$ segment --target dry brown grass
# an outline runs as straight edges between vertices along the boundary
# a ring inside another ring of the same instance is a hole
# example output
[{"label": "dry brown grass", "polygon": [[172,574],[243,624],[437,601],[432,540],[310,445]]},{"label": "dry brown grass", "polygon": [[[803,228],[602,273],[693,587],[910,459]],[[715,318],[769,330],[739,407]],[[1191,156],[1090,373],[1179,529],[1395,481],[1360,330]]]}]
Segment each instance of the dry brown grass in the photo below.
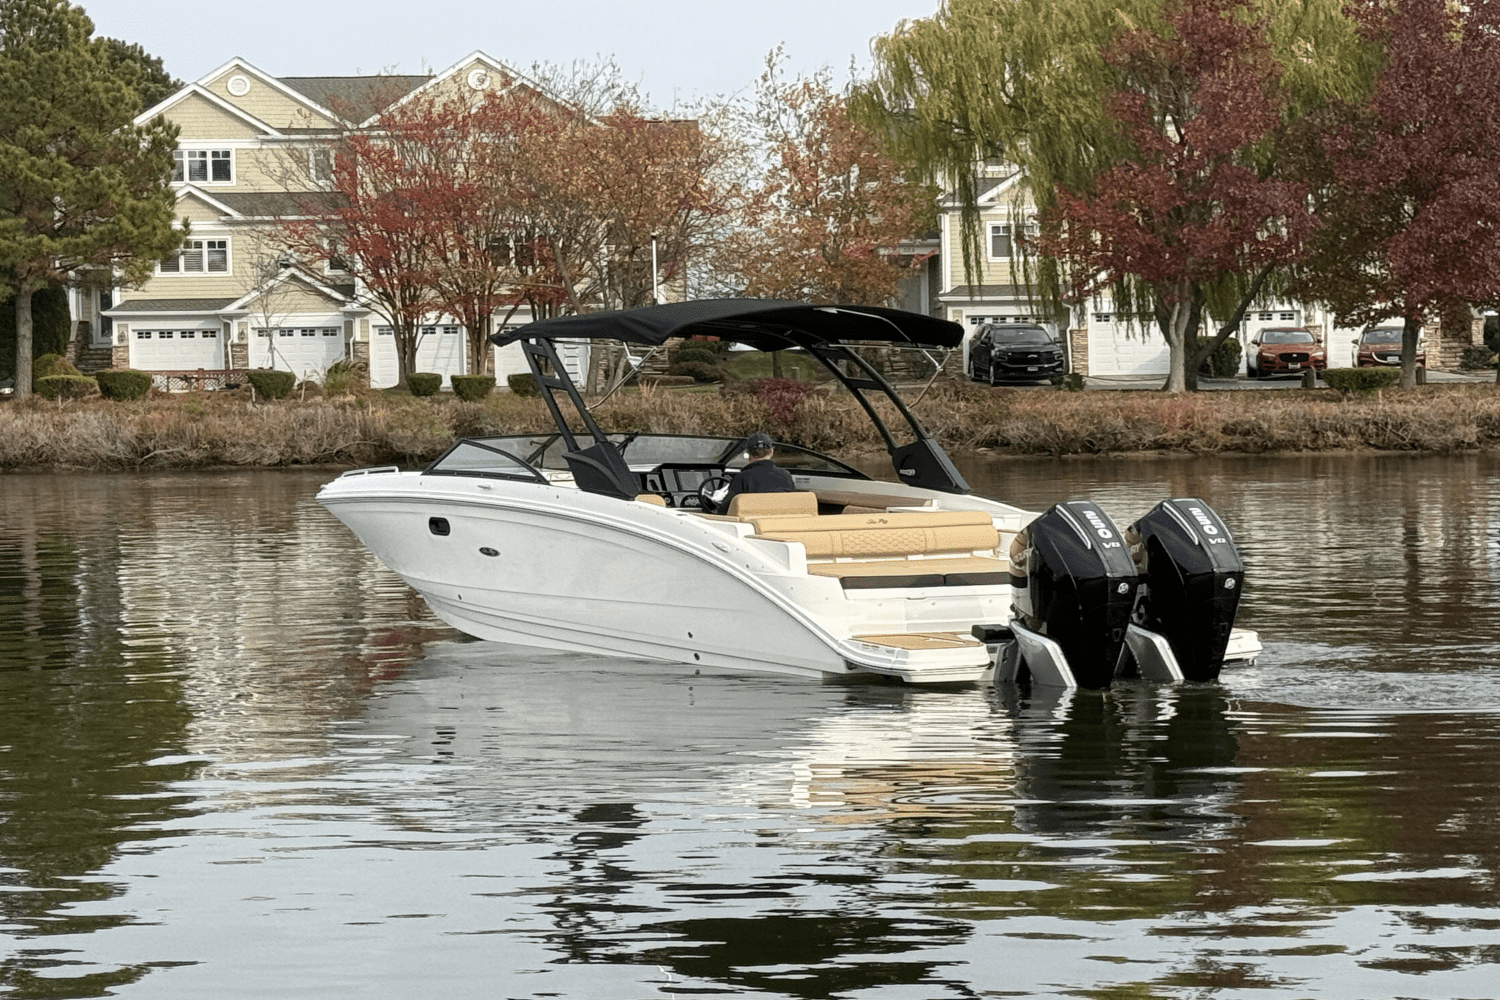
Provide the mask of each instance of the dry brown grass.
[{"label": "dry brown grass", "polygon": [[[981,449],[1020,455],[1116,454],[1153,451],[1266,453],[1344,450],[1396,450],[1450,453],[1500,447],[1500,391],[1489,385],[1432,385],[1362,398],[1340,399],[1330,391],[1214,392],[1175,396],[1148,391],[1091,391],[1079,393],[987,388],[962,382],[939,382],[924,394],[909,394],[918,416],[954,455]],[[372,395],[341,399],[315,398],[256,404],[232,392],[161,397],[128,403],[97,400],[0,404],[0,469],[47,468],[113,469],[239,466],[418,464],[434,458],[458,436],[550,431],[552,424],[543,402],[502,393],[478,403]],[[597,413],[606,429],[735,435],[762,428],[784,441],[831,453],[857,454],[883,450],[883,443],[851,398],[823,390],[802,401],[791,421],[774,421],[754,395],[649,388],[613,397]]]}]

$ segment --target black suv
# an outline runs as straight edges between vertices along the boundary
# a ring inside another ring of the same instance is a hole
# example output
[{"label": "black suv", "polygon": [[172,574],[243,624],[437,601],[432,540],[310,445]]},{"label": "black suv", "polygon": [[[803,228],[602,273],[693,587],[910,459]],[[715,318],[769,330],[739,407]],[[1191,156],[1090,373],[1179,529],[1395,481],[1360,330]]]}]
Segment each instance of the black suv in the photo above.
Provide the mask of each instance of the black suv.
[{"label": "black suv", "polygon": [[1004,382],[1033,382],[1046,380],[1058,385],[1066,373],[1062,347],[1042,326],[1022,324],[988,324],[982,326],[970,345],[968,373],[971,379],[994,385]]}]

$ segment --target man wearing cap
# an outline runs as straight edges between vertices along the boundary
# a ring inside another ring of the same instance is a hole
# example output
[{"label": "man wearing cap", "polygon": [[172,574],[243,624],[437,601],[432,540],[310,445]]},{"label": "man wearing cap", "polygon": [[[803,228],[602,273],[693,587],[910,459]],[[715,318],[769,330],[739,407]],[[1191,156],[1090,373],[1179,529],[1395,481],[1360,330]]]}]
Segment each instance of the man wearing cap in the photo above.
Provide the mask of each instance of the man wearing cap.
[{"label": "man wearing cap", "polygon": [[727,492],[717,504],[719,510],[727,510],[731,500],[740,493],[791,492],[798,489],[789,473],[775,465],[773,460],[774,442],[765,432],[756,432],[747,439],[746,452],[750,461],[732,480]]}]

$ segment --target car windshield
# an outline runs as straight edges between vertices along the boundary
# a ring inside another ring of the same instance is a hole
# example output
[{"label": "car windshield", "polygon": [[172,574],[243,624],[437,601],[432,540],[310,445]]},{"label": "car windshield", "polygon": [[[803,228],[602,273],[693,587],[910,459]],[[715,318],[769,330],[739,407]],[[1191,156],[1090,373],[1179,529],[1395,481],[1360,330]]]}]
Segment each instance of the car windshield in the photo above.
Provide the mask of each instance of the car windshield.
[{"label": "car windshield", "polygon": [[991,337],[994,343],[1001,344],[1051,345],[1053,341],[1047,331],[1039,327],[1015,326],[1017,327],[991,327]]},{"label": "car windshield", "polygon": [[1315,343],[1315,339],[1309,332],[1302,330],[1278,330],[1269,329],[1261,331],[1261,343],[1284,344],[1308,344]]},{"label": "car windshield", "polygon": [[1363,343],[1370,344],[1401,344],[1403,331],[1399,328],[1370,330],[1365,332],[1362,339]]}]

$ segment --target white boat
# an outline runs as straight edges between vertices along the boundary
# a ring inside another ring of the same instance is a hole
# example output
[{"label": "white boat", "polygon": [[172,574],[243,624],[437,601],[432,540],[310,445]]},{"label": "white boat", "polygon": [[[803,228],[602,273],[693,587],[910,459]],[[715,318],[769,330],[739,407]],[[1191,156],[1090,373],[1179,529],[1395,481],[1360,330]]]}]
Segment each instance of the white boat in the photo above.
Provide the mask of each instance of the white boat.
[{"label": "white boat", "polygon": [[[1169,588],[1155,536],[1137,540],[1139,566],[1122,574],[1119,554],[1134,567],[1123,537],[1094,505],[1062,504],[1042,516],[972,494],[951,461],[884,378],[852,346],[873,343],[949,349],[961,342],[961,326],[934,318],[877,307],[822,307],[762,300],[711,300],[546,320],[495,337],[496,343],[521,343],[556,425],[556,433],[461,440],[423,471],[372,468],[344,474],[321,490],[317,498],[446,622],[473,637],[581,652],[655,658],[703,666],[819,677],[875,673],[918,684],[975,682],[991,673],[1065,686],[1103,687],[1119,673],[1160,671],[1159,655],[1126,634],[1161,635],[1160,595],[1169,592],[1191,602],[1201,577]],[[877,481],[832,457],[782,444],[776,462],[791,473],[797,492],[742,494],[718,512],[713,498],[744,462],[744,439],[603,432],[557,357],[556,340],[609,339],[652,348],[674,337],[712,337],[762,350],[801,348],[820,361],[856,397],[887,443],[897,482]],[[1226,625],[1205,643],[1195,630],[1208,618],[1196,607],[1167,639],[1186,679],[1213,679],[1225,660],[1251,659],[1260,648],[1253,634]],[[1243,572],[1231,542],[1205,585],[1222,606],[1226,579],[1235,599]],[[897,438],[874,403],[883,397],[906,426]],[[1111,556],[1097,587],[1087,566]],[[1210,528],[1228,543],[1229,533],[1209,510]],[[1095,637],[1086,648],[1069,642],[1084,631]],[[1184,520],[1175,506],[1163,523]]]}]

